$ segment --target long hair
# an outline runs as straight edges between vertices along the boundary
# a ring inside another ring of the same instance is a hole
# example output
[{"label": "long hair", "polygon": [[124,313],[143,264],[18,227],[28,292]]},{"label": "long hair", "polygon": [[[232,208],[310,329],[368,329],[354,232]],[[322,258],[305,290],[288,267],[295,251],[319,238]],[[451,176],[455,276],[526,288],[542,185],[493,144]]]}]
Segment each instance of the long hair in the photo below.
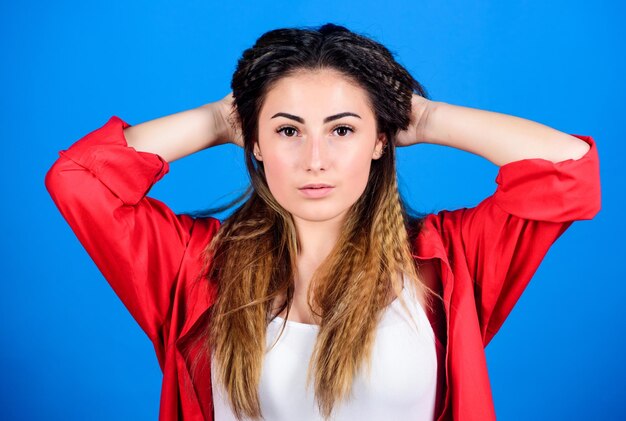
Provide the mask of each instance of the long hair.
[{"label": "long hair", "polygon": [[[198,337],[205,357],[212,355],[215,360],[214,375],[227,393],[233,411],[238,418],[262,419],[258,389],[266,347],[266,328],[274,315],[290,309],[294,294],[294,278],[300,245],[292,215],[281,206],[271,194],[265,175],[263,163],[254,159],[253,146],[258,140],[258,116],[266,95],[280,79],[304,70],[333,69],[355,82],[367,92],[376,117],[377,133],[384,132],[387,138],[386,152],[378,159],[372,161],[368,182],[364,192],[349,210],[334,248],[313,274],[307,294],[308,306],[319,322],[318,335],[307,371],[307,389],[313,378],[316,401],[321,415],[329,419],[335,403],[349,397],[353,380],[363,367],[370,373],[370,361],[377,324],[390,299],[397,297],[407,312],[408,308],[401,295],[403,273],[432,308],[432,296],[441,297],[423,282],[412,254],[411,237],[420,231],[423,214],[419,216],[408,206],[399,193],[396,173],[395,132],[409,127],[412,93],[428,98],[426,91],[393,57],[392,53],[378,42],[340,26],[328,23],[317,28],[282,28],[266,32],[239,59],[231,83],[234,100],[231,117],[241,125],[245,160],[251,183],[245,194],[227,206],[247,199],[223,223],[204,251],[203,282],[215,282],[217,293],[205,326]],[[273,302],[283,302],[278,312],[273,314]]]}]

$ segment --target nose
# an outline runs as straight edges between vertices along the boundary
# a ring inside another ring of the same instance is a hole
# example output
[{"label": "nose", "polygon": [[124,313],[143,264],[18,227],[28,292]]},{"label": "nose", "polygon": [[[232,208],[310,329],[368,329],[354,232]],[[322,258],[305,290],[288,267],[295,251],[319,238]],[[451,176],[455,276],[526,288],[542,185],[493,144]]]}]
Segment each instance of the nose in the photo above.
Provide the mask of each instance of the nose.
[{"label": "nose", "polygon": [[321,135],[315,135],[308,138],[305,145],[304,158],[304,164],[307,171],[319,171],[326,170],[328,165],[328,149],[327,140]]}]

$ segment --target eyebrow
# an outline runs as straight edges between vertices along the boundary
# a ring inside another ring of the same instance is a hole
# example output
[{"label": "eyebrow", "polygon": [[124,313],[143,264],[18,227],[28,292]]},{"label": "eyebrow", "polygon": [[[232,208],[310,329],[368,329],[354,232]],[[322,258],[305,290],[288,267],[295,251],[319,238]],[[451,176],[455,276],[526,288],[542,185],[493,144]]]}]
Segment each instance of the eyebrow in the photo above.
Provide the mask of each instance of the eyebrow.
[{"label": "eyebrow", "polygon": [[[350,112],[343,112],[338,114],[337,114],[326,117],[323,121],[323,123],[327,123],[334,120],[344,117],[349,116],[353,116],[358,118],[362,118],[360,116],[354,113]],[[278,112],[270,118],[275,118],[280,116],[288,118],[296,121],[304,125],[305,121],[302,117],[282,112]]]}]

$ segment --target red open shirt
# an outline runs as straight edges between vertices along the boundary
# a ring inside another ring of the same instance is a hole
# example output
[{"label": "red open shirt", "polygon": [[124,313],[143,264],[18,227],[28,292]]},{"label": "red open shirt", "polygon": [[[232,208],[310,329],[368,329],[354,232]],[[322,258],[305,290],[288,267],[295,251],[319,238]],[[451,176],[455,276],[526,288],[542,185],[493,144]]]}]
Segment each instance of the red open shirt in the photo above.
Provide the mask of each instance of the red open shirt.
[{"label": "red open shirt", "polygon": [[[190,287],[201,269],[201,253],[221,224],[216,218],[194,218],[186,214],[176,214],[163,202],[147,196],[151,187],[169,171],[169,164],[160,155],[138,151],[127,145],[123,131],[130,124],[113,115],[106,123],[63,150],[46,175],[45,184],[55,204],[108,282],[153,343],[163,375],[159,420],[213,420],[210,364],[205,362],[202,374],[191,385],[188,365],[195,354],[184,341],[204,327],[202,322],[215,297],[214,287],[206,281],[195,288]],[[551,246],[573,221],[592,219],[601,209],[601,196],[598,154],[592,137],[575,135],[592,147],[582,158],[555,163],[542,159],[524,159],[501,166],[496,177],[497,189],[475,207],[441,211],[426,217],[423,230],[415,238],[415,259],[434,261],[445,303],[428,316],[436,334],[439,363],[436,420],[496,420],[484,349],[502,325]]]}]

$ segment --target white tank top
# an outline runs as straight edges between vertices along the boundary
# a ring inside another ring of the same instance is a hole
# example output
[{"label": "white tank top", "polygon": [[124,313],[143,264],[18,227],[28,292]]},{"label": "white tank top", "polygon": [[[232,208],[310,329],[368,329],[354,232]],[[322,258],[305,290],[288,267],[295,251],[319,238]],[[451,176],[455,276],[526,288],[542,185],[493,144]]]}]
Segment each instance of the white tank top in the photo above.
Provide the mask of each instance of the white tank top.
[{"label": "white tank top", "polygon": [[[405,280],[402,294],[414,320],[410,322],[404,309],[397,298],[385,309],[377,329],[372,358],[371,379],[367,379],[364,372],[359,372],[353,384],[351,400],[337,402],[333,410],[331,420],[337,421],[358,420],[382,421],[393,420],[434,420],[437,379],[437,359],[434,333],[424,310],[414,294],[414,286]],[[260,381],[260,400],[263,417],[267,421],[323,421],[314,400],[313,383],[305,391],[306,371],[316,338],[319,326],[287,320],[287,324],[277,343],[266,353]],[[212,375],[213,395],[215,421],[236,421],[225,392]],[[267,350],[274,342],[284,321],[280,316],[269,322],[267,333]]]}]

